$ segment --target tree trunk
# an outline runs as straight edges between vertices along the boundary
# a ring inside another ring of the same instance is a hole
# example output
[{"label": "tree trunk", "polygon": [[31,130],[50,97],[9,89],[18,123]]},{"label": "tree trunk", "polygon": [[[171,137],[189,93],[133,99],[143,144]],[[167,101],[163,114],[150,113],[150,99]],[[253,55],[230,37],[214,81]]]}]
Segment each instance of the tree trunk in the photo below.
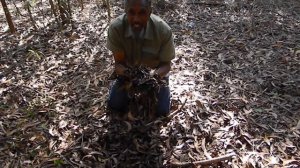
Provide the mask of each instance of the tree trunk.
[{"label": "tree trunk", "polygon": [[108,21],[110,24],[111,18],[111,13],[110,0],[106,0],[107,7],[108,13]]},{"label": "tree trunk", "polygon": [[25,16],[20,12],[20,10],[15,3],[14,1],[13,3],[16,9],[17,13],[18,14],[23,17]]},{"label": "tree trunk", "polygon": [[83,0],[79,0],[81,8],[81,12],[84,8],[84,5]]},{"label": "tree trunk", "polygon": [[52,13],[54,16],[57,23],[60,28],[61,26],[61,25],[58,19],[60,19],[58,17],[54,3],[52,0],[49,0],[50,8],[51,6]]},{"label": "tree trunk", "polygon": [[6,0],[1,0],[1,3],[3,7],[3,9],[5,13],[7,22],[9,26],[10,30],[11,33],[15,33],[16,31],[16,30],[13,23],[10,13],[7,7],[7,5],[5,1]]},{"label": "tree trunk", "polygon": [[70,2],[70,0],[67,0],[67,1],[68,15],[67,15],[69,23],[71,24],[72,29],[74,29],[74,25],[72,19],[72,10]]},{"label": "tree trunk", "polygon": [[108,21],[110,24],[111,18],[111,13],[110,0],[102,0],[102,7],[108,8],[107,9],[107,13]]},{"label": "tree trunk", "polygon": [[29,1],[27,0],[23,2],[25,3],[25,8],[26,9],[29,15],[30,19],[31,22],[33,27],[34,27],[35,30],[37,30],[36,22],[35,21],[32,15],[31,8],[30,10],[31,6],[31,5]]},{"label": "tree trunk", "polygon": [[60,17],[61,19],[62,25],[64,25],[71,22],[69,21],[68,17],[67,6],[65,2],[65,0],[57,0],[58,4],[58,8],[60,13]]}]

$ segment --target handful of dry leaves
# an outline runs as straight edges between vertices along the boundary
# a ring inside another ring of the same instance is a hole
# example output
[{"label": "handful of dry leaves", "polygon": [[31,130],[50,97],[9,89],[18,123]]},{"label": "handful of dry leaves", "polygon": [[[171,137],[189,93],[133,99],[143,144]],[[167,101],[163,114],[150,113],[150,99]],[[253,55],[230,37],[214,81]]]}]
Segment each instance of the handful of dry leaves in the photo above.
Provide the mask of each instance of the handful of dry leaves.
[{"label": "handful of dry leaves", "polygon": [[157,102],[157,95],[161,87],[167,85],[166,79],[162,79],[157,76],[151,74],[151,69],[143,67],[139,66],[141,67],[128,68],[125,76],[118,76],[115,74],[111,75],[110,79],[114,79],[123,80],[124,84],[123,88],[124,88],[128,91],[128,95],[130,99],[129,106],[128,120],[144,120],[151,121],[155,116],[155,106]]}]

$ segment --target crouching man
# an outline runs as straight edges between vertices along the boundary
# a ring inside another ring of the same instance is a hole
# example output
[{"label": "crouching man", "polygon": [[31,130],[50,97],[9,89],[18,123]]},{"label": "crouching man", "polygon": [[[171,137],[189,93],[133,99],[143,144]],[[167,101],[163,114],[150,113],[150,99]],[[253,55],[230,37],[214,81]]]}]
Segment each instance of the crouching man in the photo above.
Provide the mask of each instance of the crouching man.
[{"label": "crouching man", "polygon": [[[152,73],[160,78],[168,80],[167,74],[168,74],[171,68],[171,61],[175,56],[175,51],[172,33],[171,29],[166,22],[159,17],[151,13],[152,11],[151,4],[151,0],[125,0],[125,13],[113,20],[108,29],[107,48],[113,53],[115,73],[119,76],[126,76],[126,73],[129,67],[137,67],[141,66],[153,69],[154,73]],[[120,116],[124,116],[129,110],[129,101],[128,93],[123,86],[125,81],[118,77],[114,82],[109,94],[108,107],[112,112]],[[155,113],[156,117],[169,115],[170,107],[170,90],[168,86],[162,86],[157,95],[157,103]]]}]

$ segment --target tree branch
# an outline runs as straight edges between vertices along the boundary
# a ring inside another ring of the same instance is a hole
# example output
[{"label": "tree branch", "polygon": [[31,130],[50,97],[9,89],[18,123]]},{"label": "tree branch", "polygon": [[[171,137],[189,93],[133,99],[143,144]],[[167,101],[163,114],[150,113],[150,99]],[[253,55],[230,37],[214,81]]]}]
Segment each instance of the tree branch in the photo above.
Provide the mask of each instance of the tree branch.
[{"label": "tree branch", "polygon": [[171,167],[189,167],[201,165],[208,165],[216,163],[227,160],[231,159],[234,155],[235,156],[237,155],[234,153],[229,153],[229,154],[206,160],[191,162],[172,162],[170,163]]}]

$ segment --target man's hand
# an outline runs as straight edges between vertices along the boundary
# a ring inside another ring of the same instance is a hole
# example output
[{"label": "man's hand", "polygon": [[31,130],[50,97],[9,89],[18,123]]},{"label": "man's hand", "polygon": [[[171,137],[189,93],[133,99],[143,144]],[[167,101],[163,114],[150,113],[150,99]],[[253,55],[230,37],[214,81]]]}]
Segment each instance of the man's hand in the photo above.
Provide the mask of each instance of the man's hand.
[{"label": "man's hand", "polygon": [[165,77],[167,75],[171,68],[171,62],[165,62],[163,63],[162,63],[158,66],[160,67],[156,69],[152,74],[152,75],[159,76],[161,78]]},{"label": "man's hand", "polygon": [[115,73],[120,76],[127,76],[126,72],[128,69],[123,65],[119,63],[115,63]]}]

